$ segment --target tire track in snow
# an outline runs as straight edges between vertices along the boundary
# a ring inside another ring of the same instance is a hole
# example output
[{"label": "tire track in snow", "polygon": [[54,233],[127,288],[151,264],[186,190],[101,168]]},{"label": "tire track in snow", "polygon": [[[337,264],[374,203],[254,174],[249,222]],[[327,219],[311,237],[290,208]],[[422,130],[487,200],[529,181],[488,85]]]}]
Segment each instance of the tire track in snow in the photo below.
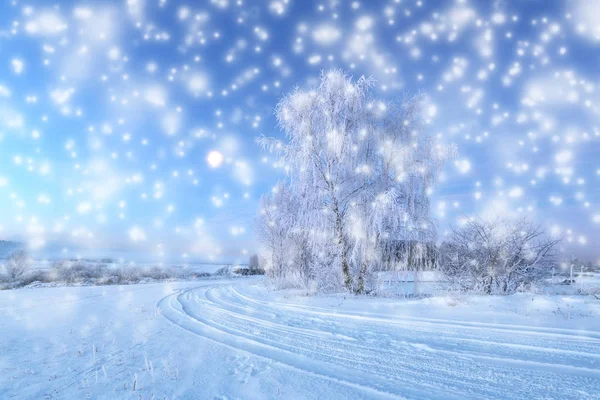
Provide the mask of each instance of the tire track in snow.
[{"label": "tire track in snow", "polygon": [[[278,304],[278,308],[300,311],[306,312],[326,317],[337,316],[367,320],[393,324],[404,323],[411,321],[433,324],[437,326],[445,326],[460,327],[468,329],[479,329],[484,328],[488,330],[502,332],[541,336],[547,336],[553,338],[564,338],[574,340],[582,340],[600,343],[600,332],[583,330],[579,330],[560,328],[540,327],[482,322],[449,320],[445,319],[421,317],[409,316],[399,316],[400,320],[389,315],[379,315],[375,313],[347,312],[338,312],[330,309],[319,307],[286,303]],[[245,301],[259,305],[270,305],[270,303],[248,297],[231,287],[231,292]]]},{"label": "tire track in snow", "polygon": [[[550,332],[516,332],[514,328],[504,329],[500,325],[476,327],[444,322],[439,326],[432,322],[360,316],[277,305],[248,298],[230,287],[218,287],[193,289],[163,298],[157,305],[164,316],[178,326],[221,343],[347,384],[376,397],[392,393],[415,398],[435,398],[472,397],[505,398],[501,383],[510,380],[516,396],[562,396],[566,398],[585,398],[586,389],[592,390],[600,385],[600,372],[595,368],[599,346],[595,339]],[[560,341],[557,346],[581,346],[585,351],[518,343],[513,338],[527,343],[541,339],[536,333],[546,340]],[[496,340],[488,340],[485,335],[502,335]],[[560,387],[549,393],[548,388],[558,383]]]},{"label": "tire track in snow", "polygon": [[[452,340],[456,346],[460,344],[460,348],[450,350],[446,348],[448,338],[443,338],[446,342],[436,346],[437,340],[428,337],[416,342],[401,341],[402,346],[393,345],[400,351],[404,350],[407,344],[417,349],[446,355],[463,356],[478,360],[484,360],[488,363],[509,366],[519,366],[565,374],[572,374],[596,378],[600,378],[600,354],[593,338],[591,338],[593,348],[588,348],[584,351],[576,351],[555,347],[547,347],[532,345],[510,343],[511,338],[504,336],[503,341],[493,340],[486,340],[470,337],[453,337]],[[557,346],[568,346],[570,342],[558,341],[554,339],[550,344]],[[576,335],[574,341],[579,345],[583,344],[581,335]],[[533,355],[539,359],[536,360],[523,358],[524,354],[530,357]],[[472,327],[461,335],[472,334],[474,328]],[[444,324],[443,326],[453,326],[463,328],[460,324]],[[402,325],[402,320],[390,321],[397,325]],[[566,334],[562,333],[556,337],[564,340]],[[490,353],[490,347],[494,347],[495,356]],[[340,318],[342,314],[336,313],[334,318]],[[416,325],[412,323],[408,325],[412,329]],[[431,323],[427,322],[424,326],[431,327]],[[234,288],[228,288],[232,292],[236,293]],[[332,318],[332,312],[325,315]],[[495,330],[494,332],[504,332],[504,330]],[[427,346],[420,342],[428,342]],[[314,315],[314,310],[308,313]],[[385,322],[390,323],[389,317]],[[315,314],[322,315],[321,311]],[[360,339],[354,339],[361,343]],[[531,339],[526,335],[526,339]],[[226,300],[223,304],[227,304]]]},{"label": "tire track in snow", "polygon": [[[162,315],[174,324],[193,333],[213,340],[219,343],[241,350],[247,351],[258,356],[281,363],[309,374],[314,375],[347,385],[374,398],[403,398],[408,395],[412,398],[424,398],[436,388],[422,389],[431,386],[426,382],[409,382],[413,385],[402,392],[402,397],[395,389],[396,385],[393,381],[374,375],[370,376],[363,371],[354,369],[348,366],[354,361],[351,357],[345,360],[347,365],[333,364],[310,358],[299,352],[290,351],[273,345],[267,342],[254,340],[246,336],[240,331],[230,328],[201,316],[182,304],[186,300],[191,301],[190,294],[196,290],[192,289],[185,292],[168,296],[159,301],[158,307]],[[210,308],[208,304],[197,303],[199,307],[199,313],[210,315]],[[457,399],[461,397],[449,391],[439,398]]]},{"label": "tire track in snow", "polygon": [[[589,331],[560,329],[560,333],[543,332],[537,337],[535,333],[546,328],[532,327],[533,331],[528,331],[526,326],[519,326],[520,330],[514,331],[515,325],[509,325],[510,329],[497,328],[502,324],[491,324],[483,323],[479,327],[477,322],[471,322],[466,328],[461,321],[444,320],[439,324],[431,323],[436,319],[400,316],[393,319],[389,315],[382,319],[367,317],[363,315],[349,314],[328,311],[315,310],[311,307],[301,306],[297,309],[293,308],[295,315],[299,312],[317,316],[322,319],[332,319],[347,318],[356,319],[358,323],[366,321],[371,321],[396,326],[401,329],[408,328],[416,332],[432,332],[433,327],[437,333],[443,328],[443,333],[451,337],[457,343],[469,343],[485,347],[490,346],[504,348],[512,359],[525,351],[533,352],[562,358],[572,356],[568,361],[576,363],[576,358],[583,358],[585,364],[596,365],[600,370],[600,341],[594,337],[600,333]],[[271,304],[248,298],[238,293],[235,288],[231,288],[231,292],[243,301],[252,302],[261,309],[269,308]],[[287,309],[288,304],[280,306]],[[574,334],[569,334],[565,332],[570,330]],[[584,332],[591,336],[582,336]],[[491,325],[493,329],[486,329]],[[499,339],[492,340],[493,336]],[[485,349],[484,353],[490,351]],[[566,349],[570,347],[574,349]]]}]

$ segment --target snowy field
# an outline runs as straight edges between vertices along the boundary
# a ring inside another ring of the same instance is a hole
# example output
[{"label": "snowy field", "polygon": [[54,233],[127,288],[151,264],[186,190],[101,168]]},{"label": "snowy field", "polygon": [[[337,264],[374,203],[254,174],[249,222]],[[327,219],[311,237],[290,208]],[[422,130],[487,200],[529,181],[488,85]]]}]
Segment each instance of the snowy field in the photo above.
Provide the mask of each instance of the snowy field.
[{"label": "snowy field", "polygon": [[436,297],[418,300],[399,300],[328,296],[308,297],[297,291],[269,292],[258,278],[217,281],[93,287],[69,287],[0,291],[0,399],[40,399],[89,398],[122,399],[248,399],[475,398],[522,399],[526,398],[587,399],[600,398],[600,301],[591,296]]},{"label": "snowy field", "polygon": [[[114,269],[119,268],[130,268],[134,267],[142,269],[147,269],[159,267],[162,268],[172,268],[191,271],[199,273],[213,273],[221,268],[232,264],[214,263],[209,263],[191,262],[183,263],[179,262],[167,263],[145,262],[123,262],[115,261],[108,263],[103,263],[98,259],[91,261],[70,260],[74,263],[85,265],[106,264],[108,268]],[[40,259],[32,261],[32,270],[47,270],[52,268],[56,262],[65,261],[60,259]],[[0,259],[0,264],[6,260]]]}]

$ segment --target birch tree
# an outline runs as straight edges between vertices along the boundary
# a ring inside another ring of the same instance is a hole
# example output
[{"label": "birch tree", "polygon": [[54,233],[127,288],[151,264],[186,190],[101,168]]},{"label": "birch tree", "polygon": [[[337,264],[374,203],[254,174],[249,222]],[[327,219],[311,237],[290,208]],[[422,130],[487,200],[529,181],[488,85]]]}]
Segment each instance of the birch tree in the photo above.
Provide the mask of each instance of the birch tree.
[{"label": "birch tree", "polygon": [[314,264],[314,276],[321,286],[335,287],[339,285],[349,291],[363,293],[369,273],[382,260],[384,243],[391,240],[404,239],[428,240],[433,237],[433,226],[429,218],[428,193],[443,162],[454,154],[454,149],[437,144],[423,134],[419,116],[420,97],[407,98],[398,105],[374,98],[371,94],[373,80],[362,77],[354,82],[341,71],[330,71],[322,75],[320,85],[310,90],[297,90],[283,98],[275,110],[279,125],[285,133],[285,140],[262,137],[257,141],[266,149],[278,155],[287,173],[286,183],[297,204],[294,208],[294,232],[307,234],[302,248]]}]

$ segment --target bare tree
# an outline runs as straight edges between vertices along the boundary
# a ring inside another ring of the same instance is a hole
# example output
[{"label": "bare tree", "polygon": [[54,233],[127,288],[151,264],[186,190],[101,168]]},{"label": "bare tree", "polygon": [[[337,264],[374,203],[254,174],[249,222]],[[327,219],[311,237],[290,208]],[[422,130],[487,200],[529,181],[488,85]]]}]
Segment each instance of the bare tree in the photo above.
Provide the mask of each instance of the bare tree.
[{"label": "bare tree", "polygon": [[513,220],[499,219],[492,221],[485,221],[478,218],[470,218],[462,228],[454,229],[449,239],[440,246],[439,269],[451,285],[460,289],[488,294],[511,294],[519,290],[541,282],[549,276],[558,259],[559,253],[556,246],[560,240],[548,238],[542,229],[526,219]]},{"label": "bare tree", "polygon": [[30,268],[31,264],[31,260],[29,255],[26,251],[22,250],[17,250],[10,254],[6,261],[4,268],[8,281],[16,281],[24,276],[24,275]]}]

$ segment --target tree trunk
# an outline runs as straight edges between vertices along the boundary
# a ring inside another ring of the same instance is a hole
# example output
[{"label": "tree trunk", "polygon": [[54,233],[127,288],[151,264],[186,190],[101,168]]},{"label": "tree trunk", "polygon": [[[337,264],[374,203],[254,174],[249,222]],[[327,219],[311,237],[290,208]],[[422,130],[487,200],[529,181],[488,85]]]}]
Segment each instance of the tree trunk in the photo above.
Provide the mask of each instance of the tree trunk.
[{"label": "tree trunk", "polygon": [[344,284],[347,290],[350,291],[352,290],[352,279],[350,274],[348,256],[347,251],[347,247],[344,238],[342,226],[342,222],[337,203],[334,203],[334,212],[336,215],[336,229],[338,237],[338,246],[340,247],[340,251],[342,271],[344,279]]},{"label": "tree trunk", "polygon": [[361,267],[358,279],[358,285],[356,290],[354,291],[358,294],[363,294],[365,290],[365,276],[367,268],[367,264],[363,262],[362,266]]},{"label": "tree trunk", "polygon": [[489,278],[489,282],[487,282],[485,289],[485,293],[489,295],[493,294],[492,293],[492,291],[493,277],[491,277]]},{"label": "tree trunk", "polygon": [[339,235],[339,239],[338,243],[341,248],[341,257],[342,271],[344,278],[344,282],[346,289],[350,291],[352,288],[352,279],[350,274],[347,250],[345,242],[343,238],[343,235],[340,231]]}]

